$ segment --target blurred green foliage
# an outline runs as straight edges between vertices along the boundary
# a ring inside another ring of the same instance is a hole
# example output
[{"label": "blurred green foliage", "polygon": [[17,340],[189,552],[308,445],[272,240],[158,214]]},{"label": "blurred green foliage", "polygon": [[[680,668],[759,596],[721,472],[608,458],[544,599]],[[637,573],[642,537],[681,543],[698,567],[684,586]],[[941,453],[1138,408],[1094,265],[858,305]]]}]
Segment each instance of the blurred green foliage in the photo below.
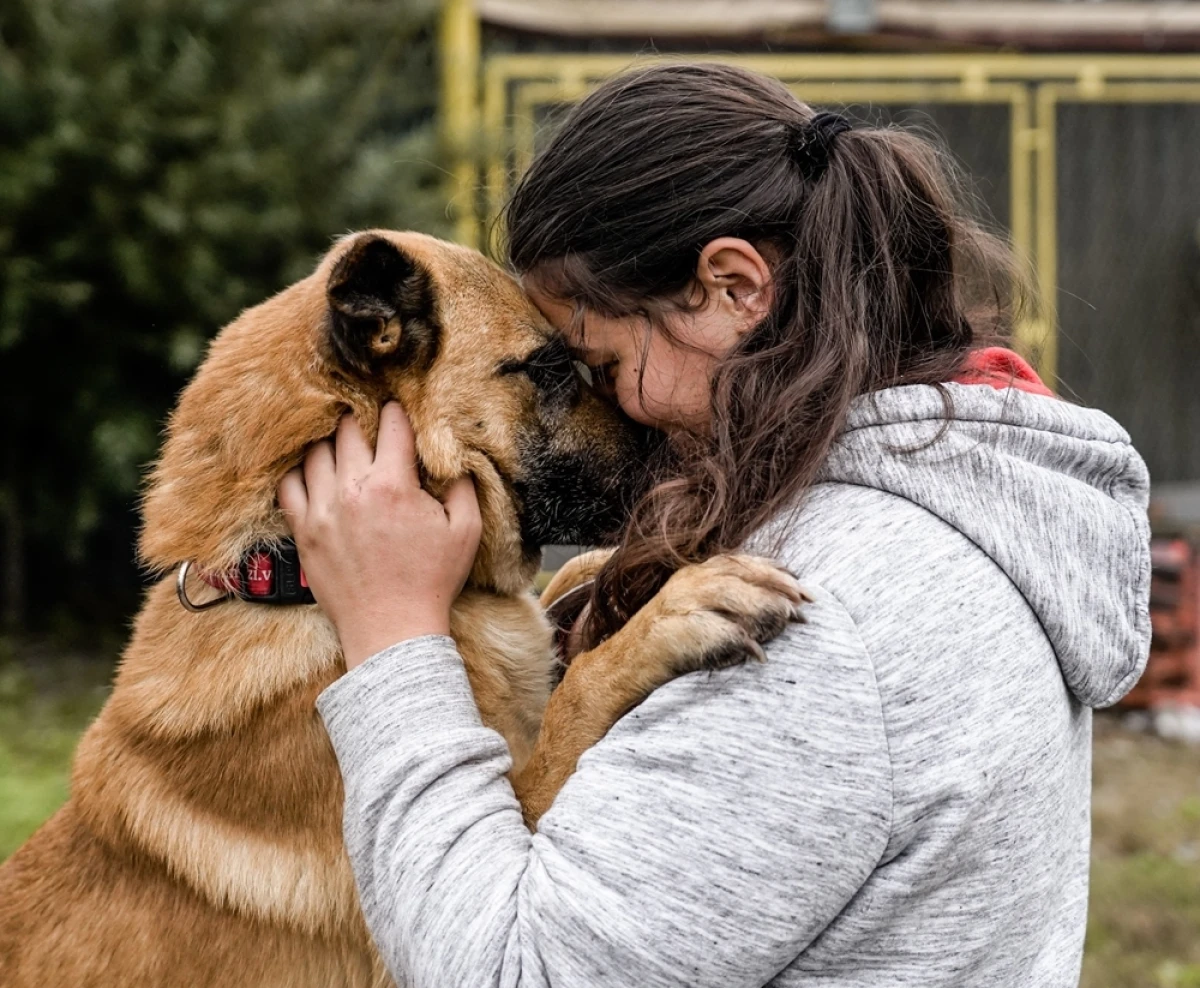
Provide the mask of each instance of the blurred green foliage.
[{"label": "blurred green foliage", "polygon": [[414,227],[445,233],[445,209],[432,126],[436,97],[432,0],[6,0],[0,8],[0,477],[0,595],[10,625],[45,623],[69,613],[86,624],[110,614],[123,619],[136,604],[137,574],[132,562],[135,492],[173,398],[197,365],[212,334],[241,310],[307,273],[335,235],[366,226]]}]

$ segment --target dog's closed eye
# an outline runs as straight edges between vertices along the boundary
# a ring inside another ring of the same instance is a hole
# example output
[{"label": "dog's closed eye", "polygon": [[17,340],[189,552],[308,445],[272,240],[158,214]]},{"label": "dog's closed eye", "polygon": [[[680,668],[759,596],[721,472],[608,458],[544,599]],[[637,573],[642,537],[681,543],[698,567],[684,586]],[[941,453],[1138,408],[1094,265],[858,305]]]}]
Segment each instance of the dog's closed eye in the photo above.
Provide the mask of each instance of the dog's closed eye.
[{"label": "dog's closed eye", "polygon": [[521,374],[527,377],[546,400],[572,402],[579,396],[581,375],[565,344],[561,340],[553,339],[531,352],[525,359],[505,361],[498,369],[499,374]]}]

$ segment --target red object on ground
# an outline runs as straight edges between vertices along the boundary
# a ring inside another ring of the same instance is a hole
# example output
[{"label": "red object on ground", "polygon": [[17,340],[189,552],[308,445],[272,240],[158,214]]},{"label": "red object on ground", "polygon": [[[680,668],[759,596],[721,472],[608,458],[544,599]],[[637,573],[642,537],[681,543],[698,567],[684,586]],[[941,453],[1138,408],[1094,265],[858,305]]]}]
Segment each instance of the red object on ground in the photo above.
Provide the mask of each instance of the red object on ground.
[{"label": "red object on ground", "polygon": [[1121,706],[1141,708],[1184,707],[1200,708],[1200,552],[1196,543],[1180,538],[1156,538],[1151,541],[1152,579],[1150,604],[1152,627],[1151,650],[1145,673],[1133,690],[1121,701]]},{"label": "red object on ground", "polygon": [[963,372],[954,379],[954,383],[987,385],[997,389],[1014,388],[1026,392],[1051,397],[1055,394],[1041,381],[1036,372],[1018,353],[1003,347],[989,347],[970,352]]}]

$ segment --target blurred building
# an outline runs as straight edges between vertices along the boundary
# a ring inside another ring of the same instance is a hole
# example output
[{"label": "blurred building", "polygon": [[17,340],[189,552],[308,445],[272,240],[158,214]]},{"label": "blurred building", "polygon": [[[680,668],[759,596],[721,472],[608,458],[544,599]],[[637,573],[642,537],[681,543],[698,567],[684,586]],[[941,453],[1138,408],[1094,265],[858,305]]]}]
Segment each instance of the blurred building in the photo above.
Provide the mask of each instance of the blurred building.
[{"label": "blurred building", "polygon": [[482,245],[512,182],[567,108],[604,77],[655,58],[689,56],[734,60],[780,77],[803,99],[873,122],[891,121],[938,131],[966,166],[982,204],[1033,265],[1047,311],[1018,327],[1018,344],[1066,394],[1108,410],[1129,428],[1162,489],[1200,478],[1200,3],[1010,0],[526,0],[447,0],[443,39],[446,134],[459,153],[455,206],[460,240]]}]

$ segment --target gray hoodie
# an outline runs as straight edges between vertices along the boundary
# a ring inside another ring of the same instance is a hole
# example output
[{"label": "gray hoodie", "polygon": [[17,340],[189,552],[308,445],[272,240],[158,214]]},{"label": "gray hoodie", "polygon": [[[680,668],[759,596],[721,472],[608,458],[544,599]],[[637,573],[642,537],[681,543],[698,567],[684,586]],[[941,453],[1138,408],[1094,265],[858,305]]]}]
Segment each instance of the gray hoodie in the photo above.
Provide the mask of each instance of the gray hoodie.
[{"label": "gray hoodie", "polygon": [[657,691],[592,748],[531,837],[504,774],[510,763],[503,740],[480,724],[453,641],[433,636],[398,643],[330,686],[318,701],[346,781],[345,835],[369,925],[397,981],[413,988],[529,986],[658,988],[1072,986],[1078,981],[1087,903],[1091,711],[1123,696],[1143,669],[1149,642],[1147,473],[1125,432],[1106,415],[1049,398],[978,385],[951,385],[954,424],[929,446],[943,424],[943,399],[929,387],[896,388],[859,401],[819,483],[800,509],[754,539],[756,547],[776,549],[815,598],[806,619],[767,647],[768,662],[685,677]]}]

